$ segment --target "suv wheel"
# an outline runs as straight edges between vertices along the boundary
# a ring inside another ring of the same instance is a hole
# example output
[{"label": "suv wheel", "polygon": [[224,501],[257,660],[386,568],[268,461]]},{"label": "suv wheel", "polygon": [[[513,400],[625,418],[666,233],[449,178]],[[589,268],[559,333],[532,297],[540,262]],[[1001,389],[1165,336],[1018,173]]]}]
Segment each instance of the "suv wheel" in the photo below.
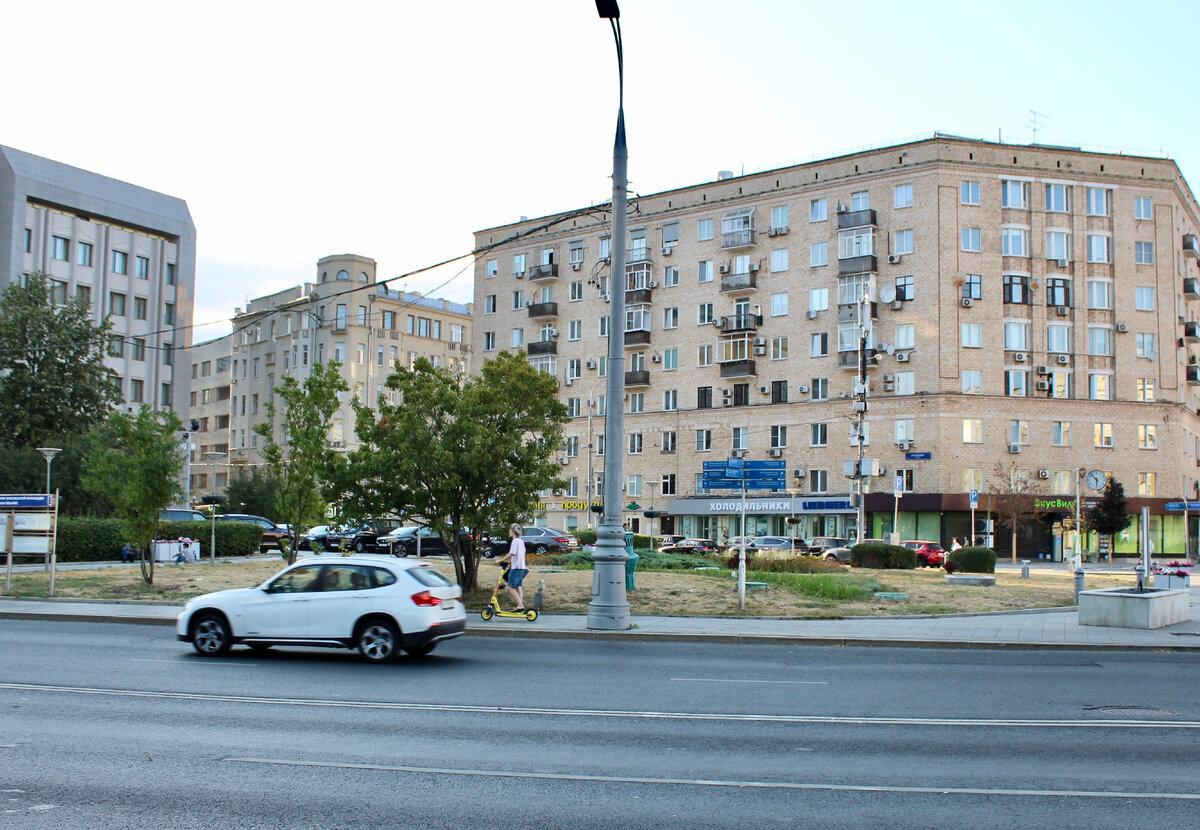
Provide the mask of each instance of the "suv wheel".
[{"label": "suv wheel", "polygon": [[365,540],[361,539],[355,540],[353,547],[356,553],[364,553],[366,546]]},{"label": "suv wheel", "polygon": [[389,620],[383,619],[374,619],[362,625],[356,638],[356,645],[363,658],[369,662],[376,663],[384,663],[392,661],[398,656],[399,646],[399,631],[395,624]]},{"label": "suv wheel", "polygon": [[208,613],[199,617],[194,625],[192,642],[195,650],[199,653],[206,656],[223,656],[229,651],[232,644],[231,630],[228,623],[222,615],[215,613]]},{"label": "suv wheel", "polygon": [[917,558],[918,567],[928,567],[929,563],[927,557],[924,555],[919,555]]}]

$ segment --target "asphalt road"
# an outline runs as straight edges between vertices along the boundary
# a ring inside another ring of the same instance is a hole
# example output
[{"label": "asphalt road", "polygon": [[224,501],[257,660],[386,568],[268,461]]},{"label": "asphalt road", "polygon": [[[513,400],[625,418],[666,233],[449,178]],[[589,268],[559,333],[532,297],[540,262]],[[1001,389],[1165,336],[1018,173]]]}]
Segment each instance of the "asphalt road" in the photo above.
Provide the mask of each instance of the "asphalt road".
[{"label": "asphalt road", "polygon": [[1187,827],[1200,811],[1200,657],[1185,654],[881,649],[466,637],[441,646],[434,655],[382,667],[362,664],[350,651],[236,650],[225,659],[201,659],[163,627],[7,620],[0,624],[0,827],[83,828],[681,827]]}]

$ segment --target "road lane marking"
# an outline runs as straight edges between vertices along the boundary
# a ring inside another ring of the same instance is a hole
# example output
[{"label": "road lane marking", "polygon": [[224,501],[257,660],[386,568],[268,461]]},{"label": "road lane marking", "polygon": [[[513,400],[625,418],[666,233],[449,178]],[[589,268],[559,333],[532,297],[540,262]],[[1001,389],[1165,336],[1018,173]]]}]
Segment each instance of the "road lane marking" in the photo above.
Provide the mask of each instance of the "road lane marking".
[{"label": "road lane marking", "polygon": [[942,718],[806,715],[798,714],[673,712],[626,710],[541,708],[537,707],[463,704],[417,703],[294,698],[122,689],[110,689],[27,683],[0,683],[0,690],[7,690],[140,698],[303,707],[435,712],[477,713],[490,715],[505,714],[568,717],[602,717],[631,719],[849,725],[973,727],[984,726],[1019,728],[1132,728],[1200,730],[1200,721],[1183,721],[1116,719],[1062,719]]},{"label": "road lane marking", "polygon": [[727,678],[669,678],[674,682],[696,682],[719,683],[747,683],[770,684],[795,685],[828,685],[828,681],[803,681],[781,680],[749,679]]},{"label": "road lane marking", "polygon": [[304,760],[236,757],[222,759],[227,762],[266,765],[462,776],[630,784],[701,786],[706,787],[836,791],[847,792],[1027,797],[1131,799],[1200,801],[1200,793],[1104,791],[942,787],[919,787],[876,785],[852,785],[812,782],[782,782],[743,780],[698,779],[592,775],[501,770],[478,770],[356,763],[323,762]]}]

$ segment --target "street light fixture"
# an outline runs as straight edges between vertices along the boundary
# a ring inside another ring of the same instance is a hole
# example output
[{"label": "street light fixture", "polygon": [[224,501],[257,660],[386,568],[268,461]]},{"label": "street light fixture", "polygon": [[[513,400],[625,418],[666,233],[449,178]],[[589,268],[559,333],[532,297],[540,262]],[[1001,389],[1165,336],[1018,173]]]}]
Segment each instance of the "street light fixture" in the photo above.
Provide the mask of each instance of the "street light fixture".
[{"label": "street light fixture", "polygon": [[38,450],[44,457],[46,461],[46,494],[51,495],[51,466],[53,458],[63,450],[61,448],[45,447],[38,448]]},{"label": "street light fixture", "polygon": [[626,595],[624,529],[622,525],[621,483],[623,478],[622,437],[623,429],[624,359],[624,305],[626,246],[627,176],[628,153],[625,134],[623,107],[623,49],[619,19],[620,13],[616,0],[595,0],[599,17],[610,20],[615,42],[618,62],[619,102],[613,157],[612,237],[609,288],[610,303],[607,393],[608,410],[605,421],[606,456],[603,497],[604,508],[593,554],[594,566],[593,592],[587,622],[588,629],[626,630],[631,628],[630,610]]}]

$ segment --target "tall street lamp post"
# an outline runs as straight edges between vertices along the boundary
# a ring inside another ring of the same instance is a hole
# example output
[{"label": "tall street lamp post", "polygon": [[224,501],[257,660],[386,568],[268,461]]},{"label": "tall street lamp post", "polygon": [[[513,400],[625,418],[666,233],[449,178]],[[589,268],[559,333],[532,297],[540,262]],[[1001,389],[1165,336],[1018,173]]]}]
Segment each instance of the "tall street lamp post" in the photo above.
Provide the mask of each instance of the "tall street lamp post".
[{"label": "tall street lamp post", "polygon": [[216,490],[216,467],[219,460],[227,457],[227,453],[216,451],[208,451],[204,453],[204,457],[212,463],[212,497],[210,505],[210,559],[215,561],[215,523],[216,509],[218,502]]},{"label": "tall street lamp post", "polygon": [[51,466],[53,458],[62,451],[61,448],[46,447],[36,448],[44,457],[46,461],[46,494],[51,495]]},{"label": "tall street lamp post", "polygon": [[631,628],[630,610],[626,595],[624,531],[622,526],[621,484],[623,477],[623,460],[622,453],[624,374],[624,304],[626,245],[627,175],[628,150],[626,144],[623,109],[623,50],[619,19],[619,9],[616,0],[595,0],[599,16],[610,21],[615,41],[618,65],[619,103],[613,157],[613,192],[612,205],[613,223],[609,288],[610,305],[607,392],[608,410],[605,421],[606,450],[603,512],[593,556],[594,562],[593,591],[587,621],[588,629],[625,630]]}]

